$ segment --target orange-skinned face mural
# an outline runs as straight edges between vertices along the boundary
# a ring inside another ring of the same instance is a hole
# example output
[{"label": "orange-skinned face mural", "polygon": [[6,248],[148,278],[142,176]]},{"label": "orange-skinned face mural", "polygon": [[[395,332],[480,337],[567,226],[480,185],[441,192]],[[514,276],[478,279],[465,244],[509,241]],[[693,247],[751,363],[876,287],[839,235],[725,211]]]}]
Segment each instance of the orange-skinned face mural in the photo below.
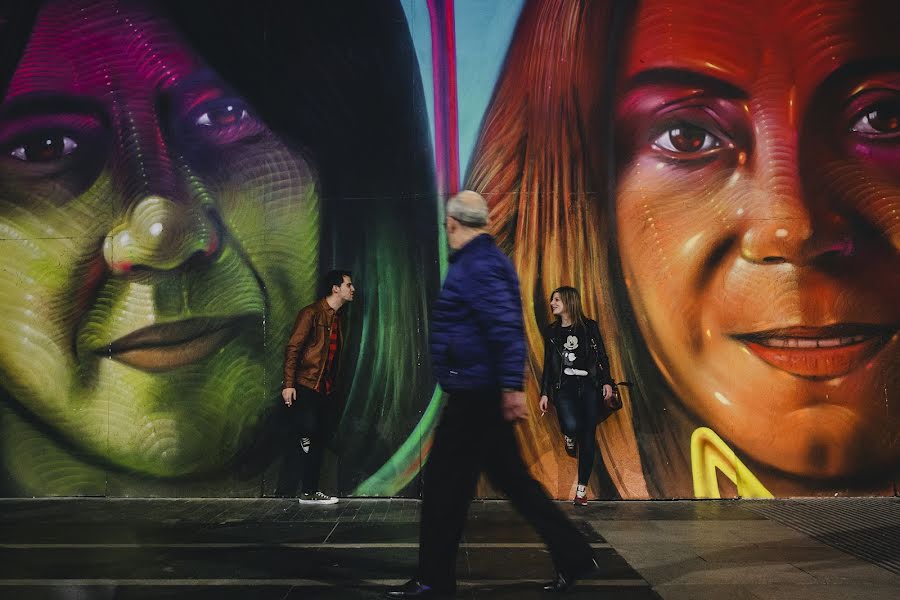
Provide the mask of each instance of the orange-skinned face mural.
[{"label": "orange-skinned face mural", "polygon": [[[495,230],[520,268],[534,369],[540,374],[540,327],[549,319],[542,299],[557,285],[580,286],[588,314],[598,315],[617,378],[631,380],[628,408],[598,428],[598,439],[613,486],[594,485],[598,495],[634,497],[892,494],[900,457],[898,329],[900,317],[900,42],[882,23],[895,23],[900,11],[888,2],[715,2],[647,1],[630,10],[612,3],[536,2],[526,5],[470,171],[470,184],[492,198]],[[522,436],[537,473],[563,498],[569,494],[571,467],[552,427],[538,422]],[[543,84],[523,90],[521,82],[539,73]]]}]

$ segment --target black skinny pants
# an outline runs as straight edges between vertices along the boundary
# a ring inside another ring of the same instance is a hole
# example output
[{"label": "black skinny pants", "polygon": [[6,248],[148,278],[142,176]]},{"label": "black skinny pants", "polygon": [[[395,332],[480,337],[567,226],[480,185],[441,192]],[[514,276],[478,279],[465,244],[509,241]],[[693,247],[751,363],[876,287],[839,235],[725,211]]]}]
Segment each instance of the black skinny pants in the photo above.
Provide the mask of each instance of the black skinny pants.
[{"label": "black skinny pants", "polygon": [[595,462],[596,448],[595,434],[598,415],[598,389],[587,377],[563,376],[560,388],[555,399],[555,405],[560,427],[563,434],[576,440],[578,450],[578,483],[584,485],[588,483]]},{"label": "black skinny pants", "polygon": [[[319,480],[324,448],[334,434],[337,421],[337,412],[336,399],[302,386],[297,386],[297,399],[290,406],[281,405],[285,425],[287,429],[282,450],[282,465],[278,479],[276,495],[293,497],[302,478],[302,493],[312,493],[319,490]],[[304,451],[301,444],[302,438],[309,438],[308,452]]]},{"label": "black skinny pants", "polygon": [[531,477],[520,456],[513,424],[502,418],[499,389],[451,392],[436,430],[433,445],[424,474],[418,578],[421,582],[440,590],[452,591],[455,587],[456,556],[467,513],[480,472],[485,471],[493,483],[506,495],[517,510],[536,530],[547,545],[556,568],[564,572],[580,572],[590,566],[594,556],[589,543],[549,497],[539,483]]}]

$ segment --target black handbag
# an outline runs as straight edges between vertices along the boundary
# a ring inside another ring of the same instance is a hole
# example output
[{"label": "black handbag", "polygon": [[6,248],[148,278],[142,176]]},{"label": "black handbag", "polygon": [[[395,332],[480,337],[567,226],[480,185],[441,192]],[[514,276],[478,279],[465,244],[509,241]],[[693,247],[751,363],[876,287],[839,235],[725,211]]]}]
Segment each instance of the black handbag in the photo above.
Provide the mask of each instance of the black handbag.
[{"label": "black handbag", "polygon": [[[608,399],[604,398],[601,391],[599,397],[601,404],[601,408],[607,411],[607,413],[611,413],[621,409],[623,405],[621,397],[619,393],[617,384],[612,384],[612,396]],[[598,373],[604,370],[602,365],[599,361],[599,349],[596,341],[591,335],[590,344],[591,342],[591,347],[598,359],[596,366]],[[602,391],[602,385],[600,387]]]},{"label": "black handbag", "polygon": [[618,385],[613,385],[612,388],[613,392],[609,399],[603,399],[604,404],[606,409],[610,412],[614,412],[621,409],[623,407],[623,403],[618,389]]}]

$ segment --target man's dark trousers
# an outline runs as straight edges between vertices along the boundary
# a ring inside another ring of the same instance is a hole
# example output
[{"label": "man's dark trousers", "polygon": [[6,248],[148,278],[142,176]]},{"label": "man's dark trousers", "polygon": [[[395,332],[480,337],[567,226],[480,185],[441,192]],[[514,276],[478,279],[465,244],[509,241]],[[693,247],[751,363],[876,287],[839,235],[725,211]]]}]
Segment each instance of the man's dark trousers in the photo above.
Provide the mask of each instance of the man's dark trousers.
[{"label": "man's dark trousers", "polygon": [[[282,404],[282,413],[287,430],[283,440],[284,444],[282,452],[283,459],[277,485],[276,495],[288,497],[293,496],[296,492],[299,481],[302,477],[302,493],[313,493],[319,490],[319,480],[324,448],[334,433],[337,422],[337,409],[334,397],[322,394],[304,386],[297,385],[297,398],[290,408]],[[310,442],[308,452],[304,452],[301,446],[301,438],[309,438]]]},{"label": "man's dark trousers", "polygon": [[491,480],[509,499],[513,505],[538,532],[548,546],[556,568],[566,573],[580,573],[590,568],[594,556],[589,543],[548,496],[539,483],[530,476],[520,456],[513,423],[504,420],[501,411],[501,394],[499,388],[451,392],[436,430],[433,445],[424,474],[418,580],[439,590],[451,591],[455,589],[456,556],[467,513],[480,472],[484,470]]}]

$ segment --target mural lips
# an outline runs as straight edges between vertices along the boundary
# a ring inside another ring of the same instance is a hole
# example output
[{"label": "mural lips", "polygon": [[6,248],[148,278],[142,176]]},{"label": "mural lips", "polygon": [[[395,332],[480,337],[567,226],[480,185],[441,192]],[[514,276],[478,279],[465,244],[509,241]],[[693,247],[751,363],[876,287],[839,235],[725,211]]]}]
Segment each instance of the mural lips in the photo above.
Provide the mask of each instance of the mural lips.
[{"label": "mural lips", "polygon": [[897,331],[897,327],[871,324],[845,323],[821,327],[792,327],[732,336],[744,344],[752,353],[773,367],[801,377],[816,379],[829,379],[845,375],[866,363],[880,351]]},{"label": "mural lips", "polygon": [[251,316],[208,318],[195,318],[145,327],[117,339],[110,344],[99,353],[108,354],[114,359],[139,369],[150,371],[163,371],[190,364],[206,357],[235,336],[246,322],[252,320]]}]

